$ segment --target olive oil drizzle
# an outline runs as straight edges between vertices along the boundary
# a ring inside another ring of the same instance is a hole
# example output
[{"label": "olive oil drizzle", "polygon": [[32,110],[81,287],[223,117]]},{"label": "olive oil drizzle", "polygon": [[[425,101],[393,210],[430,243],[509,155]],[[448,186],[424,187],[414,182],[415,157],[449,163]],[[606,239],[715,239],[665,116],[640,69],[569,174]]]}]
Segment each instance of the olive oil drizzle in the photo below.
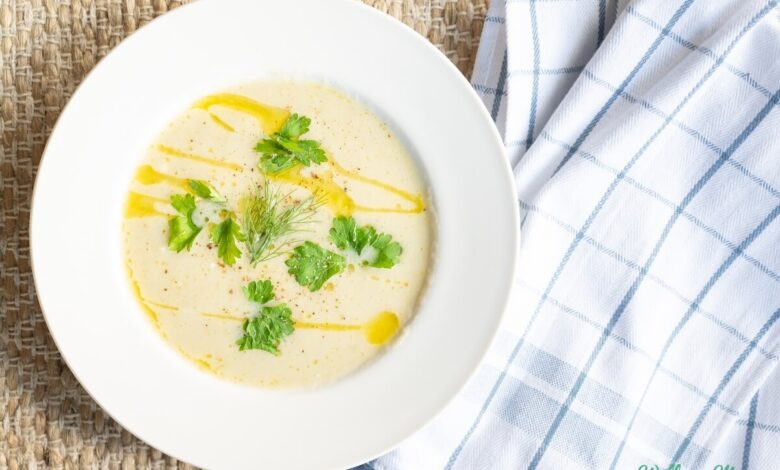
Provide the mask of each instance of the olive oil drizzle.
[{"label": "olive oil drizzle", "polygon": [[[362,331],[365,338],[369,343],[378,346],[386,343],[396,334],[400,326],[400,321],[395,313],[387,311],[383,311],[376,315],[366,323],[362,324],[319,323],[298,321],[294,321],[296,329],[311,329],[325,331],[334,331],[338,332],[347,331]],[[205,313],[200,314],[206,317],[224,320],[238,321],[242,322],[248,318],[224,314]]]},{"label": "olive oil drizzle", "polygon": [[358,181],[392,193],[413,204],[413,207],[408,209],[374,208],[358,205],[356,206],[356,210],[367,212],[379,212],[402,213],[416,214],[425,211],[425,206],[424,201],[421,195],[416,195],[375,179],[369,178],[352,171],[345,169],[330,157],[328,163],[334,172],[346,178]]},{"label": "olive oil drizzle", "polygon": [[161,303],[153,301],[151,301],[147,299],[146,302],[147,303],[156,307],[161,308],[166,310],[177,311],[178,311],[178,307],[176,306]]},{"label": "olive oil drizzle", "polygon": [[216,106],[224,107],[250,115],[256,119],[266,134],[271,134],[278,131],[282,126],[290,114],[287,110],[263,104],[244,96],[228,93],[222,93],[204,97],[196,102],[192,108],[202,109],[210,113],[210,108]]},{"label": "olive oil drizzle", "polygon": [[397,332],[400,325],[400,321],[395,313],[387,311],[382,311],[367,322],[361,325],[349,324],[327,323],[315,323],[295,321],[296,328],[305,329],[314,329],[326,331],[348,331],[361,330],[365,338],[370,344],[377,345],[382,345],[391,339]]},{"label": "olive oil drizzle", "polygon": [[159,152],[169,156],[185,159],[213,166],[236,171],[243,171],[243,167],[238,164],[222,161],[188,152],[164,145],[158,144],[155,148]]},{"label": "olive oil drizzle", "polygon": [[131,278],[131,283],[134,294],[142,308],[154,325],[159,329],[159,319],[157,313],[151,308],[146,300],[143,296],[141,292],[140,287],[137,281],[133,278]]},{"label": "olive oil drizzle", "polygon": [[[425,205],[421,195],[415,195],[386,183],[360,175],[341,166],[330,155],[328,164],[332,172],[344,178],[357,181],[394,194],[414,205],[410,208],[373,208],[356,204],[343,188],[334,181],[333,174],[326,174],[309,177],[301,175],[302,167],[295,167],[276,175],[267,175],[270,180],[296,185],[322,196],[326,204],[338,215],[351,215],[354,211],[416,214],[424,211]],[[279,131],[289,116],[289,111],[260,103],[247,97],[226,93],[208,96],[196,102],[192,107],[209,111],[212,106],[226,107],[255,117],[264,133],[269,135]],[[212,119],[219,124],[226,124],[222,119],[212,114]],[[184,153],[172,148],[173,152]]]},{"label": "olive oil drizzle", "polygon": [[[298,186],[322,197],[325,204],[337,215],[349,216],[356,212],[377,212],[386,213],[417,214],[426,210],[422,196],[413,194],[381,181],[366,177],[341,166],[330,156],[326,164],[331,171],[324,172],[315,176],[305,176],[301,174],[305,167],[297,166],[280,173],[267,175],[269,180]],[[218,106],[226,107],[255,117],[266,134],[271,134],[279,130],[289,115],[288,111],[259,103],[249,98],[233,94],[218,94],[205,97],[194,104],[193,108],[208,111],[213,121],[230,132],[235,131],[232,127],[216,115],[209,111],[211,107]],[[334,179],[335,175],[371,186],[395,195],[412,204],[412,208],[378,208],[359,205]],[[160,144],[155,147],[159,152],[169,156],[186,159],[218,167],[239,171],[244,170],[241,165],[218,160]],[[187,181],[160,173],[146,165],[138,170],[135,179],[144,184],[153,184],[159,182],[166,182],[178,187],[185,187]],[[160,215],[149,211],[146,215]]]},{"label": "olive oil drizzle", "polygon": [[239,321],[243,321],[247,319],[246,317],[235,316],[226,314],[206,313],[201,313],[201,316],[218,319],[225,320]]},{"label": "olive oil drizzle", "polygon": [[168,217],[168,214],[158,210],[154,205],[158,203],[163,204],[169,204],[169,201],[164,199],[137,193],[133,191],[129,192],[125,207],[125,218],[146,217],[153,216]]},{"label": "olive oil drizzle", "polygon": [[295,321],[295,327],[301,329],[313,329],[327,331],[351,331],[360,330],[364,327],[361,325],[350,324],[330,323],[327,322],[323,323],[315,323],[309,322]]},{"label": "olive oil drizzle", "polygon": [[189,190],[189,185],[186,179],[163,173],[156,170],[150,165],[142,165],[137,170],[134,179],[140,183],[146,185],[150,185],[164,183],[187,190]]},{"label": "olive oil drizzle", "polygon": [[[272,181],[291,184],[308,190],[312,193],[321,196],[325,204],[337,215],[349,216],[356,212],[377,212],[414,214],[423,212],[425,208],[421,195],[415,195],[380,181],[368,178],[343,168],[330,157],[326,164],[332,171],[319,173],[315,176],[302,176],[303,166],[297,166],[276,174],[267,174],[268,179]],[[334,181],[334,174],[366,184],[394,194],[414,204],[412,208],[374,208],[356,204],[352,197],[348,195],[346,190]]]},{"label": "olive oil drizzle", "polygon": [[190,354],[185,350],[181,347],[177,347],[178,352],[186,359],[191,361],[197,365],[201,369],[207,372],[209,372],[215,375],[218,375],[218,367],[216,367],[204,357],[205,358],[198,358]]},{"label": "olive oil drizzle", "polygon": [[143,295],[139,284],[135,277],[131,266],[128,261],[125,265],[129,280],[130,280],[132,291],[138,302],[141,306],[144,312],[156,328],[164,337],[166,336],[160,327],[159,318],[156,312],[151,308],[150,304],[157,305],[155,302],[148,301]]},{"label": "olive oil drizzle", "polygon": [[209,112],[209,115],[213,122],[224,129],[228,132],[232,133],[236,130],[233,127],[218,116],[216,114]]},{"label": "olive oil drizzle", "polygon": [[303,188],[320,197],[324,205],[328,207],[333,211],[335,215],[341,215],[350,216],[357,208],[355,202],[346,192],[346,191],[333,180],[332,175],[321,175],[317,178],[307,177],[301,175],[302,167],[294,167],[276,174],[269,174],[265,176],[271,181],[290,184]]}]

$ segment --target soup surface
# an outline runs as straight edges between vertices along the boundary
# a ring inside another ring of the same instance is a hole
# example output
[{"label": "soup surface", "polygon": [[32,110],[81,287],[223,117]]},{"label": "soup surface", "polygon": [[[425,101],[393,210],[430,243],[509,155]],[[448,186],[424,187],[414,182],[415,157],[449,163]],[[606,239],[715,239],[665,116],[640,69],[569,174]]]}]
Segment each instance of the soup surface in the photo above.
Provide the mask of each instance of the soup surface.
[{"label": "soup surface", "polygon": [[267,81],[244,85],[201,99],[162,131],[139,165],[128,191],[123,228],[128,276],[142,310],[170,345],[198,366],[226,379],[262,386],[305,386],[326,383],[358,368],[388,345],[413,315],[424,285],[431,257],[432,223],[420,174],[401,142],[372,112],[338,92],[321,85],[288,81]]}]

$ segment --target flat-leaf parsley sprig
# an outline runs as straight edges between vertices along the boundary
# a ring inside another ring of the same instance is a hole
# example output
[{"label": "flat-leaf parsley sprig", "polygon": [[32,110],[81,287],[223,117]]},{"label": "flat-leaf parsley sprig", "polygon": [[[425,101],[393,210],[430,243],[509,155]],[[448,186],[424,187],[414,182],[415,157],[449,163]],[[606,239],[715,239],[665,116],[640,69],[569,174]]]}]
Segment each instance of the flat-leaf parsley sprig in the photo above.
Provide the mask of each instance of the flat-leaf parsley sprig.
[{"label": "flat-leaf parsley sprig", "polygon": [[258,166],[263,173],[272,174],[279,173],[298,165],[309,166],[313,163],[317,164],[326,162],[327,158],[318,141],[313,140],[299,139],[302,135],[308,132],[311,121],[308,117],[294,113],[287,120],[279,131],[262,140],[256,145],[255,150],[261,155]]},{"label": "flat-leaf parsley sprig", "polygon": [[177,252],[180,252],[185,249],[190,251],[195,239],[200,232],[202,227],[195,224],[192,217],[196,207],[195,198],[190,194],[175,194],[171,196],[171,204],[178,214],[169,218],[169,233],[168,244],[169,248]]},{"label": "flat-leaf parsley sprig", "polygon": [[273,290],[273,286],[270,280],[263,280],[259,281],[253,281],[243,288],[243,291],[248,299],[252,302],[259,304],[263,304],[267,303],[275,298],[275,294]]},{"label": "flat-leaf parsley sprig", "polygon": [[214,186],[207,182],[202,180],[189,179],[188,184],[192,191],[200,198],[222,205],[228,201],[219,193]]},{"label": "flat-leaf parsley sprig", "polygon": [[280,355],[279,346],[282,340],[294,332],[295,324],[291,316],[291,309],[284,303],[273,305],[266,305],[275,297],[270,279],[250,282],[244,289],[244,293],[251,302],[260,305],[258,314],[245,320],[242,325],[242,336],[236,342],[240,351],[256,349],[265,351],[275,355]]},{"label": "flat-leaf parsley sprig", "polygon": [[[353,253],[361,259],[361,265],[372,267],[389,269],[398,263],[403,250],[400,244],[392,239],[389,234],[379,232],[371,225],[358,226],[353,217],[340,216],[333,219],[332,226],[329,232],[330,239],[340,250]],[[325,249],[309,240],[295,248],[286,262],[288,273],[292,275],[301,286],[308,287],[310,291],[318,291],[328,279],[342,271],[347,264],[346,258],[341,254]]]},{"label": "flat-leaf parsley sprig", "polygon": [[210,232],[212,242],[216,245],[218,257],[223,260],[226,265],[231,266],[239,259],[242,254],[237,243],[245,241],[246,237],[242,231],[240,226],[234,219],[232,213],[228,213],[220,223],[212,226]]},{"label": "flat-leaf parsley sprig", "polygon": [[288,272],[295,277],[296,281],[302,286],[308,287],[311,292],[319,290],[326,281],[331,277],[341,272],[346,266],[346,259],[341,255],[325,249],[310,241],[307,241],[296,247],[290,257],[285,262],[288,267]]},{"label": "flat-leaf parsley sprig", "polygon": [[358,226],[353,217],[340,216],[333,219],[332,226],[329,232],[330,238],[339,249],[352,251],[363,259],[361,265],[388,269],[397,264],[403,250],[400,244],[392,239],[389,234],[377,232],[372,225]]},{"label": "flat-leaf parsley sprig", "polygon": [[[178,214],[169,219],[169,234],[168,247],[178,253],[185,249],[189,251],[202,228],[193,219],[193,215],[197,207],[195,197],[191,194],[173,194],[171,198],[171,204]],[[203,180],[189,179],[187,183],[193,193],[200,198],[224,206],[226,200],[211,184]]]},{"label": "flat-leaf parsley sprig", "polygon": [[[210,183],[204,180],[190,179],[186,181],[193,194],[180,194],[171,196],[171,204],[179,214],[169,219],[169,236],[168,245],[173,251],[180,252],[185,249],[189,251],[203,227],[194,221],[193,215],[197,207],[195,196],[222,209],[228,200]],[[232,212],[223,209],[219,212],[222,219],[219,223],[211,224],[209,232],[210,238],[217,248],[217,255],[226,265],[233,265],[242,254],[236,243],[246,240],[240,226],[236,221]],[[209,223],[208,218],[204,222]]]}]

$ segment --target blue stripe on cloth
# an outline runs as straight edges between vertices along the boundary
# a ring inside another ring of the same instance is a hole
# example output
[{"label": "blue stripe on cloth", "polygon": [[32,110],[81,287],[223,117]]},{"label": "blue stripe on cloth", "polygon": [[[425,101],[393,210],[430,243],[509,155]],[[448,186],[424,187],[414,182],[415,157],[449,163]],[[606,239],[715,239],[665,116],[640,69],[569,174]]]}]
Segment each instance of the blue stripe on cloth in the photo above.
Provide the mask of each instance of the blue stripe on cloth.
[{"label": "blue stripe on cloth", "polygon": [[[560,367],[545,369],[531,365],[520,359],[521,366],[533,375],[558,388],[564,390],[558,385],[560,381],[555,377],[568,375],[568,373],[549,374],[550,370],[560,371]],[[585,315],[560,301],[551,295],[548,299],[549,303],[569,315],[597,329],[604,329],[603,325],[594,321]],[[658,369],[663,373],[682,386],[692,391],[701,398],[709,399],[711,396],[662,365]],[[613,332],[610,337],[617,343],[638,354],[649,361],[654,361],[653,356],[635,345],[627,339]],[[591,404],[588,400],[581,397],[580,401],[606,417],[612,418],[613,413],[600,411],[603,407],[602,403],[610,402],[609,410],[621,408],[623,404],[615,404],[613,400],[608,400],[603,397]],[[780,426],[756,421],[741,419],[736,422],[739,425],[752,427],[767,432],[780,433]],[[715,405],[728,414],[736,417],[740,414],[734,409],[720,401],[716,401]],[[519,284],[533,294],[539,295],[540,292],[520,279]],[[675,446],[682,440],[682,436],[670,429],[671,433],[679,437],[674,442]],[[624,397],[608,388],[610,393],[620,397],[628,403],[633,403]],[[777,356],[764,350],[768,356],[776,360]],[[530,349],[541,351],[529,344]],[[550,357],[569,365],[554,356]],[[653,433],[659,434],[664,431],[653,431]],[[673,450],[669,449],[667,454],[671,454]],[[763,350],[760,346],[756,346],[758,350]],[[654,419],[651,415],[647,419]],[[659,426],[664,426],[659,421]],[[568,365],[574,370],[574,366]],[[595,385],[601,385],[594,381]],[[666,447],[658,447],[662,450]],[[749,344],[750,340],[744,341]],[[648,426],[644,422],[644,427]]]},{"label": "blue stripe on cloth", "polygon": [[[545,299],[550,293],[561,272],[567,263],[574,249],[584,234],[584,229],[578,233],[555,272],[542,297],[531,316],[529,323],[523,335],[511,353],[507,362],[507,366],[511,363],[524,342],[527,334],[534,322],[540,311]],[[476,428],[506,376],[506,367],[494,385],[472,424],[449,458],[445,468],[450,469],[465,445],[468,441]],[[618,92],[613,94],[602,107],[574,143],[572,150],[568,152],[556,171],[574,154],[619,96]],[[635,76],[657,49],[665,36],[660,33],[652,44],[621,84],[620,90],[625,89]],[[692,4],[694,0],[686,0],[674,13],[667,24],[665,29],[671,29],[679,20]],[[592,214],[590,221],[596,216]]]},{"label": "blue stripe on cloth", "polygon": [[[528,75],[537,74],[541,76],[546,75],[563,75],[581,72],[585,66],[581,65],[577,65],[573,66],[548,69],[541,68],[527,69],[516,69],[509,72],[509,77],[511,78],[517,75]],[[506,145],[512,146],[511,143]],[[525,141],[517,141],[522,143]]]},{"label": "blue stripe on cloth", "polygon": [[[687,311],[680,320],[667,339],[656,362],[655,367],[649,378],[632,417],[629,422],[621,444],[613,460],[611,468],[615,468],[624,444],[633,427],[634,420],[646,397],[656,373],[672,344],[689,320],[695,309],[703,300],[715,284],[730,267],[739,256],[739,253],[745,250],[775,219],[780,213],[780,205],[777,205],[767,216],[739,245],[723,262],[705,284]],[[766,115],[765,113],[758,121],[754,120],[749,127],[750,131],[740,134],[743,141]],[[766,106],[774,106],[771,100],[762,110],[770,109]],[[780,98],[780,89],[777,94],[775,99]],[[753,344],[749,342],[748,347]],[[763,114],[759,113],[758,118]]]},{"label": "blue stripe on cloth", "polygon": [[472,87],[478,92],[488,95],[494,95],[501,96],[505,95],[505,91],[501,88],[494,88],[479,84],[473,84],[472,82]]},{"label": "blue stripe on cloth", "polygon": [[[587,138],[606,113],[620,96],[620,92],[624,91],[633,80],[636,75],[647,62],[663,41],[666,36],[663,32],[671,30],[692,4],[694,0],[686,0],[673,15],[662,31],[657,37],[639,61],[629,73],[617,89],[610,97],[596,114],[573,144],[573,149],[578,149]],[[564,157],[555,170],[553,175],[559,171],[568,161],[572,156],[574,152],[568,152]]]},{"label": "blue stripe on cloth", "polygon": [[[576,379],[578,374],[578,369],[574,366],[547,352],[530,345],[517,358],[516,363],[534,376],[561,391],[566,391]],[[592,379],[588,379],[583,389],[581,400],[584,405],[589,407],[600,415],[617,423],[633,408],[633,403],[615,391]],[[644,415],[642,422],[647,434],[653,436],[655,446],[669,456],[685,437],[651,416]],[[706,456],[709,451],[702,448],[695,448],[699,452]],[[498,403],[496,409],[506,409],[509,405]],[[517,400],[510,394],[506,397],[511,400]],[[600,462],[596,462],[597,468]]]},{"label": "blue stripe on cloth", "polygon": [[[603,329],[604,325],[590,319],[585,315],[569,306],[564,304],[550,295],[548,302],[559,309],[563,312],[599,330]],[[614,341],[629,350],[637,354],[652,364],[654,360],[652,355],[640,348],[627,339],[613,332],[609,335]],[[709,395],[699,388],[681,377],[672,371],[661,366],[659,370],[680,385],[693,392],[698,396],[702,398],[709,398]],[[739,416],[738,411],[721,402],[717,402],[718,407],[728,414],[736,417]],[[531,292],[538,295],[540,292],[521,281],[520,284],[527,288]],[[527,347],[533,347],[530,343]]]},{"label": "blue stripe on cloth", "polygon": [[[775,433],[780,433],[780,425],[769,424],[756,421],[753,424],[753,428],[763,431]],[[741,425],[748,425],[749,421],[747,420],[739,420],[737,423]]]},{"label": "blue stripe on cloth", "polygon": [[[726,69],[737,77],[743,80],[767,98],[771,97],[771,92],[754,79],[747,73],[729,64],[725,64]],[[698,46],[675,33],[670,31],[668,36],[673,40],[689,50],[699,52],[709,58],[716,59],[717,55],[714,51],[706,47]],[[633,6],[629,6],[627,10],[630,15],[635,17],[641,21],[657,30],[662,29],[660,25],[650,18],[643,15],[636,10]]]},{"label": "blue stripe on cloth", "polygon": [[[509,396],[499,396],[497,401],[502,407],[495,412],[499,418],[517,428],[522,429],[530,436],[538,439],[544,434],[546,425],[553,417],[559,405],[557,401],[538,390],[516,379],[510,377],[508,381],[512,386],[513,393]],[[563,432],[571,436],[565,443],[565,450],[561,444],[561,450],[590,468],[597,468],[599,464],[617,444],[617,439],[611,434],[579,414],[573,413],[567,422]]]},{"label": "blue stripe on cloth", "polygon": [[520,140],[514,141],[504,144],[508,147],[527,146],[531,145],[530,144],[530,143],[527,139],[524,139]]},{"label": "blue stripe on cloth", "polygon": [[[715,315],[702,309],[700,305],[696,305],[696,312],[743,343],[747,345],[751,339],[732,326],[715,316]],[[626,258],[618,253],[614,250],[605,246],[591,237],[587,235],[583,237],[583,241],[635,271],[640,271],[641,267],[635,262]],[[520,201],[519,204],[528,214],[533,213],[537,213],[544,218],[551,221],[573,235],[577,229],[566,223],[547,212],[543,211],[536,206]],[[646,277],[676,297],[682,302],[690,306],[692,301],[657,276],[647,272]],[[759,346],[759,351],[768,359],[774,361],[778,361],[778,355]],[[551,300],[550,295],[546,299]]]},{"label": "blue stripe on cloth", "polygon": [[756,416],[757,412],[758,398],[759,393],[757,392],[753,397],[750,403],[749,415],[743,449],[742,465],[741,470],[749,470],[749,465],[753,432],[755,427]]},{"label": "blue stripe on cloth", "polygon": [[738,370],[768,331],[780,317],[780,309],[777,309],[760,329],[750,344],[740,355],[726,373],[713,394],[700,412],[697,418],[691,427],[686,437],[672,458],[672,462],[679,461],[690,445],[698,430],[711,409],[713,404],[717,399],[734,376]]},{"label": "blue stripe on cloth", "polygon": [[[762,188],[780,200],[780,192],[776,189],[767,181],[753,174],[740,163],[730,159],[727,163]],[[720,155],[725,151],[712,142],[698,131],[677,120],[672,120],[673,124],[684,132],[697,140],[714,153]],[[665,119],[669,117],[668,115],[647,101],[636,97],[625,91],[621,93],[621,97],[631,104],[638,104],[657,116]],[[609,83],[593,74],[588,70],[584,70],[583,75],[595,83],[613,91],[618,89]]]},{"label": "blue stripe on cloth", "polygon": [[536,9],[536,0],[530,0],[529,4],[533,53],[533,73],[531,93],[531,99],[527,132],[526,139],[527,144],[526,149],[533,143],[535,123],[536,120],[539,84],[540,52],[540,48],[538,27]]},{"label": "blue stripe on cloth", "polygon": [[[693,186],[667,223],[645,264],[617,307],[588,359],[579,379],[573,387],[529,465],[529,469],[535,469],[538,465],[563,418],[577,394],[585,376],[590,370],[607,339],[610,331],[614,328],[638,289],[682,211],[701,190],[706,184],[763,120],[774,105],[780,95],[779,91],[757,115],[718,159]],[[648,140],[632,158],[613,182],[585,223],[578,235],[586,230],[622,178],[655,139],[705,82],[710,78],[739,41],[760,19],[768,13],[775,2],[771,2],[754,16],[732,41],[718,60],[697,83],[677,106],[670,116],[663,124]],[[579,242],[576,237],[566,254],[569,256]],[[558,277],[554,276],[548,289]],[[534,315],[529,323],[533,323]],[[561,267],[565,264],[562,260]],[[556,270],[558,276],[560,271]]]},{"label": "blue stripe on cloth", "polygon": [[598,11],[598,18],[597,43],[597,49],[601,44],[605,36],[606,18],[606,0],[599,0]]},{"label": "blue stripe on cloth", "polygon": [[[692,128],[677,120],[672,120],[672,123],[709,149],[715,153],[723,153],[722,149],[697,130]],[[665,113],[654,105],[646,100],[637,97],[625,91],[619,93],[620,97],[629,103],[634,104],[638,104],[651,113],[663,119],[669,118],[669,115]],[[618,88],[589,71],[585,70],[583,74],[586,78],[608,90],[616,92]]]},{"label": "blue stripe on cloth", "polygon": [[485,19],[486,22],[496,23],[500,24],[504,24],[505,22],[505,18],[498,16],[486,16]]},{"label": "blue stripe on cloth", "polygon": [[496,88],[494,102],[491,111],[491,118],[495,121],[498,115],[505,93],[505,87],[507,76],[508,58],[506,50],[505,52],[502,61]]},{"label": "blue stripe on cloth", "polygon": [[[683,210],[681,215],[706,233],[731,250],[735,249],[736,244],[729,240],[714,228],[706,224],[690,213]],[[631,186],[644,193],[670,208],[677,209],[677,205],[652,189],[645,186],[630,176],[625,176],[624,181]],[[740,256],[776,282],[780,282],[780,275],[769,268],[755,258],[743,252]],[[604,163],[592,154],[582,150],[578,150],[576,155],[600,168],[617,175],[619,171]],[[552,136],[545,130],[541,135],[543,139],[559,146],[567,150],[572,146]]]}]

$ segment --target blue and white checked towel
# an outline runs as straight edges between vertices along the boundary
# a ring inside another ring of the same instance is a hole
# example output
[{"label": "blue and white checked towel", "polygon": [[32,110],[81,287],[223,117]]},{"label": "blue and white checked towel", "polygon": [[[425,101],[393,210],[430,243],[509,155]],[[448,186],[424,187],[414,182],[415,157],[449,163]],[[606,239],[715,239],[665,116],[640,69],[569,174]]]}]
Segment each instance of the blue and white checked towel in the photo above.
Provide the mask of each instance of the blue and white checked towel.
[{"label": "blue and white checked towel", "polygon": [[467,388],[436,421],[391,453],[369,464],[378,469],[568,469],[591,468],[642,469],[680,464],[681,469],[780,469],[780,219],[780,11],[775,0],[492,0],[473,80],[504,137],[515,172],[523,220],[519,276],[505,323],[488,357]]}]

